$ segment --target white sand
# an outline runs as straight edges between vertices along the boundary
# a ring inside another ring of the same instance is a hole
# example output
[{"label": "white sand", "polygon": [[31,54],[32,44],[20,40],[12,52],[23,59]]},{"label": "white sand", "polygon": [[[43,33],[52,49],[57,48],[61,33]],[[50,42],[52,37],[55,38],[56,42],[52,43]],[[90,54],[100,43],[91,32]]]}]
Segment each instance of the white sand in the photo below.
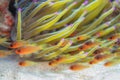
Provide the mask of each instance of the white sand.
[{"label": "white sand", "polygon": [[[120,80],[120,65],[114,66],[115,67],[106,68],[102,66],[102,63],[94,66],[91,68],[81,71],[77,72],[73,72],[67,69],[68,67],[64,65],[57,67],[50,67],[45,63],[38,63],[40,64],[35,66],[29,67],[22,67],[18,66],[18,59],[15,57],[11,56],[6,58],[0,59],[0,80]],[[101,77],[105,76],[104,77],[104,78]]]}]

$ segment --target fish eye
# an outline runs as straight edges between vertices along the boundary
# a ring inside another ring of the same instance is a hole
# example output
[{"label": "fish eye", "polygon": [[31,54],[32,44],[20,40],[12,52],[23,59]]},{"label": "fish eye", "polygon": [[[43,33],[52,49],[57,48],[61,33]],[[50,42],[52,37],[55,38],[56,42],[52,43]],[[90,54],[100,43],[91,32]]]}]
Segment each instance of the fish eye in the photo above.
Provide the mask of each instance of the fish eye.
[{"label": "fish eye", "polygon": [[84,49],[84,47],[82,46],[80,46],[79,49]]},{"label": "fish eye", "polygon": [[82,38],[78,37],[77,36],[77,40],[80,40]]},{"label": "fish eye", "polygon": [[90,61],[89,64],[94,64],[94,61]]},{"label": "fish eye", "polygon": [[113,39],[113,36],[112,36],[110,37],[109,38],[109,39]]},{"label": "fish eye", "polygon": [[17,52],[21,52],[20,48],[18,51],[17,49]]},{"label": "fish eye", "polygon": [[91,43],[93,42],[87,42],[84,44],[89,45],[93,44]]},{"label": "fish eye", "polygon": [[97,55],[95,58],[95,59],[100,60],[102,57],[102,55]]},{"label": "fish eye", "polygon": [[13,44],[10,44],[10,47],[13,47]]},{"label": "fish eye", "polygon": [[94,53],[95,55],[101,53],[101,51],[99,50],[95,50]]}]

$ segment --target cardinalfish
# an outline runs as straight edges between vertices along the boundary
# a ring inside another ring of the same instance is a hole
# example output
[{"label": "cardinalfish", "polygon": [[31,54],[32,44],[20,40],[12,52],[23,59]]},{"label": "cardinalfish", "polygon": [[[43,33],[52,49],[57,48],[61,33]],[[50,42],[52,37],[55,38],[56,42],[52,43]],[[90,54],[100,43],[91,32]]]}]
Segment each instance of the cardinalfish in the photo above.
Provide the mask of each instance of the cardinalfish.
[{"label": "cardinalfish", "polygon": [[82,35],[76,38],[78,39],[76,40],[80,41],[85,40],[91,37],[87,35]]},{"label": "cardinalfish", "polygon": [[56,60],[52,60],[54,61],[50,61],[49,64],[48,62],[49,66],[57,66],[58,64]]},{"label": "cardinalfish", "polygon": [[32,66],[37,64],[37,63],[33,61],[29,61],[27,60],[25,61],[19,62],[19,65],[23,67]]},{"label": "cardinalfish", "polygon": [[29,46],[24,46],[17,49],[15,51],[16,54],[23,55],[31,54],[38,51],[43,49],[45,46],[44,45],[38,46],[31,46],[27,45]]},{"label": "cardinalfish", "polygon": [[70,37],[74,37],[78,32],[73,32],[70,36]]},{"label": "cardinalfish", "polygon": [[107,39],[110,40],[114,40],[120,38],[120,34],[115,34],[111,36]]},{"label": "cardinalfish", "polygon": [[26,45],[30,42],[21,40],[19,41],[15,41],[10,44],[9,48],[12,48],[13,49],[21,47]]},{"label": "cardinalfish", "polygon": [[78,50],[86,50],[95,46],[99,44],[98,42],[94,42],[90,41],[88,42],[87,42],[78,48]]},{"label": "cardinalfish", "polygon": [[67,59],[64,57],[58,57],[58,58],[49,62],[49,65],[52,66],[56,66],[61,63],[65,61]]},{"label": "cardinalfish", "polygon": [[104,66],[107,67],[113,66],[114,62],[113,61],[109,61],[105,63]]},{"label": "cardinalfish", "polygon": [[74,55],[78,53],[80,51],[77,50],[69,52],[70,55]]},{"label": "cardinalfish", "polygon": [[105,67],[109,67],[114,66],[120,63],[120,59],[116,59],[118,58],[111,60],[107,61],[104,65]]},{"label": "cardinalfish", "polygon": [[54,60],[50,61],[49,64],[51,66],[56,66],[65,61],[67,58],[66,58],[62,56],[63,57],[59,57]]},{"label": "cardinalfish", "polygon": [[110,54],[106,54],[102,55],[98,54],[98,56],[97,54],[93,60],[88,63],[91,64],[96,64],[107,59],[114,57],[114,55]]},{"label": "cardinalfish", "polygon": [[107,48],[100,48],[96,50],[93,52],[93,55],[97,55],[102,53],[106,51],[109,51],[111,49]]},{"label": "cardinalfish", "polygon": [[89,64],[94,65],[92,64],[97,64],[98,62],[98,60],[94,59],[90,61]]},{"label": "cardinalfish", "polygon": [[83,70],[90,67],[91,66],[79,64],[75,64],[75,65],[70,66],[70,70],[76,71]]},{"label": "cardinalfish", "polygon": [[101,61],[105,60],[105,59],[113,57],[113,55],[111,54],[106,54],[102,55],[96,55],[95,58],[96,60]]},{"label": "cardinalfish", "polygon": [[67,59],[66,57],[62,56],[63,57],[59,57],[56,59],[56,63],[59,64],[63,62]]}]

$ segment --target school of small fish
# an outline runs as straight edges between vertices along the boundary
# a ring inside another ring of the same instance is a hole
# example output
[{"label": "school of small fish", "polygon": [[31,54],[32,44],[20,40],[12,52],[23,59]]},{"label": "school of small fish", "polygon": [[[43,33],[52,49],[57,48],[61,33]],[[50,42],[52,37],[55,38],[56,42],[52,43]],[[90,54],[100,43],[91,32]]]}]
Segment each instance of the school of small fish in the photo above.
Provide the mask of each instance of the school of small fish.
[{"label": "school of small fish", "polygon": [[[120,4],[120,0],[65,0],[47,0],[43,2],[42,2],[38,0],[15,0],[15,6],[17,10],[17,13],[14,20],[13,16],[12,18],[10,11],[9,13],[7,6],[8,8],[9,1],[5,0],[1,0],[2,4],[0,4],[0,45],[7,48],[7,50],[0,50],[0,56],[1,58],[6,57],[10,55],[15,54],[24,60],[18,63],[21,66],[31,66],[39,64],[39,62],[45,61],[48,62],[49,67],[50,66],[58,66],[61,64],[70,64],[69,70],[77,71],[92,67],[92,65],[102,62],[104,62],[104,66],[108,67],[120,64]],[[15,37],[13,40],[13,33]]]}]

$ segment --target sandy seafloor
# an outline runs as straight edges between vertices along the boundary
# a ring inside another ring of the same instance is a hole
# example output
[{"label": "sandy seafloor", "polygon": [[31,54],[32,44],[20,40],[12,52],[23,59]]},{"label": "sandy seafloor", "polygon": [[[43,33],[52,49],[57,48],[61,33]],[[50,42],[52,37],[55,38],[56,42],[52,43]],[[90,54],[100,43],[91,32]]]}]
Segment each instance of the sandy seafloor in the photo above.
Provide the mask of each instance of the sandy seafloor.
[{"label": "sandy seafloor", "polygon": [[120,80],[120,65],[114,66],[115,67],[105,68],[106,67],[102,66],[102,63],[95,65],[92,67],[91,68],[80,71],[75,72],[68,70],[68,66],[64,65],[63,65],[56,67],[51,67],[47,65],[49,64],[42,62],[41,62],[37,65],[29,67],[22,67],[18,66],[18,61],[19,59],[15,56],[8,56],[10,57],[2,58],[0,60],[0,80]]}]

